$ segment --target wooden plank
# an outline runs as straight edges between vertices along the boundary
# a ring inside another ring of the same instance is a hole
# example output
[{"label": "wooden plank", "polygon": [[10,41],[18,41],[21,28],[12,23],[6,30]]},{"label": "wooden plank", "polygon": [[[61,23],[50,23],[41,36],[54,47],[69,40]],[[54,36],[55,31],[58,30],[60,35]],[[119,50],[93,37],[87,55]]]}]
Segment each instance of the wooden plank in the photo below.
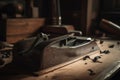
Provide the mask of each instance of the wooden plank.
[{"label": "wooden plank", "polygon": [[6,41],[10,43],[15,43],[17,41],[29,36],[34,33],[41,28],[44,24],[44,19],[42,18],[22,18],[18,19],[9,19],[7,20],[6,35]]}]

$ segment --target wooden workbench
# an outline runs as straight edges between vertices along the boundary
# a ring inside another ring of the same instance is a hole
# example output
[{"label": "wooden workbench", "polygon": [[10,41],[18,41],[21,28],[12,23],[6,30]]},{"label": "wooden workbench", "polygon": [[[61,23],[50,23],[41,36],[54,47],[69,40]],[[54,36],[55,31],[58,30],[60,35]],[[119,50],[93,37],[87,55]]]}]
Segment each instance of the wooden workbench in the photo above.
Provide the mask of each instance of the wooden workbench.
[{"label": "wooden workbench", "polygon": [[[111,67],[116,63],[118,62],[116,61],[120,61],[120,40],[96,40],[96,42],[98,45],[100,49],[96,51],[92,52],[88,54],[87,54],[88,57],[89,55],[90,59],[88,58],[85,59],[87,60],[83,60],[83,59],[86,55],[85,56],[82,56],[78,58],[68,62],[55,66],[48,69],[36,72],[36,74],[40,74],[38,76],[27,74],[23,74],[9,75],[5,76],[7,75],[2,76],[1,74],[0,79],[1,80],[96,80],[94,79],[100,76],[98,75],[100,75]],[[100,54],[100,50],[103,51],[105,50],[109,50],[109,52],[107,53],[101,53]],[[99,56],[99,59],[95,62],[93,62],[93,59],[97,56]],[[92,70],[92,74],[91,72]]]}]

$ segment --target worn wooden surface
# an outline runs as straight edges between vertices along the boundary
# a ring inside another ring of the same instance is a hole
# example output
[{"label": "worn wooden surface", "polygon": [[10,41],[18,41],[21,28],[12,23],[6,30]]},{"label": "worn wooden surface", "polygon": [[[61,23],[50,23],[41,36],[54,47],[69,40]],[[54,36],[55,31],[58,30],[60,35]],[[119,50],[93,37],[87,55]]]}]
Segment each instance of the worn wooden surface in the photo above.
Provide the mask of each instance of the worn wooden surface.
[{"label": "worn wooden surface", "polygon": [[73,25],[47,25],[43,27],[42,27],[41,31],[50,35],[50,38],[58,37],[59,36],[67,34],[72,31],[76,31],[75,30]]},{"label": "worn wooden surface", "polygon": [[21,18],[19,19],[9,19],[7,20],[6,33],[6,41],[10,43],[15,43],[17,41],[25,38],[32,35],[34,33],[44,25],[44,19],[42,18],[28,18],[30,19],[25,18]]},{"label": "worn wooden surface", "polygon": [[[111,66],[112,66],[113,63],[120,60],[120,44],[117,43],[120,42],[120,40],[113,40],[115,41],[111,40],[102,40],[105,42],[101,43],[100,44],[100,40],[98,40],[96,41],[98,45],[100,48],[100,50],[97,50],[97,51],[89,53],[88,55],[89,55],[91,59],[82,60],[84,56],[80,57],[76,59],[63,64],[58,65],[42,71],[36,72],[36,73],[40,75],[36,76],[25,74],[20,74],[4,76],[0,76],[0,80],[94,80],[98,75],[99,77],[99,74]],[[96,62],[93,62],[92,59],[95,59],[93,58],[97,56],[98,56],[102,57]],[[100,54],[100,51],[101,50],[101,51],[108,50],[111,52],[108,54],[103,54],[105,53]],[[91,70],[95,73],[91,75],[89,71],[90,70]],[[109,48],[111,45],[115,45],[113,47]]]}]

